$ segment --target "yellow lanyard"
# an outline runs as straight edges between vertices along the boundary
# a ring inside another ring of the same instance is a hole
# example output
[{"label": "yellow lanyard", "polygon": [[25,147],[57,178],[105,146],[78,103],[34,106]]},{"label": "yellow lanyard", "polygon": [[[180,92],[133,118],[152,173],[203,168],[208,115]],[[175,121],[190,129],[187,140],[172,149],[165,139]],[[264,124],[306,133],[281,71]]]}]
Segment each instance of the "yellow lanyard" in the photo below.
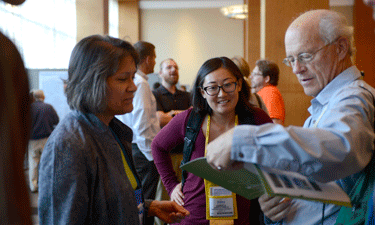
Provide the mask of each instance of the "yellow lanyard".
[{"label": "yellow lanyard", "polygon": [[118,146],[120,150],[122,157],[122,159],[124,166],[126,174],[131,184],[133,189],[136,190],[137,186],[137,182],[135,177],[123,153],[121,148],[119,147],[121,146]]},{"label": "yellow lanyard", "polygon": [[[238,219],[238,213],[237,208],[236,197],[235,193],[233,193],[229,196],[222,197],[214,196],[210,194],[210,189],[215,187],[219,187],[217,185],[205,179],[204,180],[205,187],[206,201],[206,219],[209,220],[211,225],[217,224],[224,225],[229,225],[234,224],[234,219]],[[211,204],[210,197],[212,201],[212,199],[227,198],[232,198],[233,200],[233,204],[234,212],[232,216],[222,217],[216,217],[211,215],[210,212],[212,206],[209,205]],[[208,145],[209,140],[210,128],[210,115],[208,115],[207,122],[206,136],[205,145],[206,146]],[[239,125],[238,124],[238,117],[236,114],[235,119],[235,126]],[[207,150],[205,146],[205,156],[207,152]]]},{"label": "yellow lanyard", "polygon": [[[208,115],[207,122],[206,135],[205,146],[207,146],[209,141],[210,125],[210,115]],[[235,126],[239,125],[238,124],[238,117],[236,114],[235,119]],[[205,147],[205,155],[206,157],[207,150]]]}]

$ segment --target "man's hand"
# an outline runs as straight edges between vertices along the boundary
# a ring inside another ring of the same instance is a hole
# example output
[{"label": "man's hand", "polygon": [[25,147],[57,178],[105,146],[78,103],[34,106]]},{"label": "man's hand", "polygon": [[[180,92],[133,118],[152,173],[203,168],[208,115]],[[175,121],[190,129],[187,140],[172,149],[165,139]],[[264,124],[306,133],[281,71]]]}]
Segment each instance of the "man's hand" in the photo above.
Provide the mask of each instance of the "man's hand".
[{"label": "man's hand", "polygon": [[258,200],[261,208],[264,213],[264,215],[270,219],[274,222],[280,221],[281,220],[286,217],[290,210],[291,206],[291,201],[289,198],[275,197],[271,197],[266,194],[265,194],[258,198]]},{"label": "man's hand", "polygon": [[207,145],[207,152],[206,157],[207,161],[214,169],[218,170],[222,170],[239,169],[243,167],[243,163],[241,162],[236,162],[231,160],[231,151],[234,129],[235,128],[233,128],[218,137]]},{"label": "man's hand", "polygon": [[171,194],[171,200],[175,202],[179,205],[183,206],[184,204],[183,197],[184,199],[184,194],[183,194],[181,189],[182,185],[182,183],[179,183],[173,190]]},{"label": "man's hand", "polygon": [[190,212],[186,210],[186,209],[179,205],[175,202],[171,201],[157,201],[155,200],[151,202],[148,212],[148,216],[156,216],[165,222],[170,224],[171,223],[177,223],[181,222],[181,220],[190,215]]}]

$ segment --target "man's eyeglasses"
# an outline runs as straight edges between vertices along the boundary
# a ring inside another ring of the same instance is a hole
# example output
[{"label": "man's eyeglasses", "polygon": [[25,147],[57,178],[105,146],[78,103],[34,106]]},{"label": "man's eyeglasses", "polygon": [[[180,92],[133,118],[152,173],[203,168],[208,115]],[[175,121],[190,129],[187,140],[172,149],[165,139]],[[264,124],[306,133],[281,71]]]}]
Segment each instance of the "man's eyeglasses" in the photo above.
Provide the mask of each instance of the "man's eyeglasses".
[{"label": "man's eyeglasses", "polygon": [[263,76],[263,74],[261,73],[252,73],[251,72],[250,77],[259,76]]},{"label": "man's eyeglasses", "polygon": [[215,86],[208,86],[203,88],[203,89],[209,96],[213,96],[217,95],[220,91],[221,88],[224,92],[229,93],[234,92],[236,88],[237,84],[237,82],[230,82],[232,83],[227,83],[222,85],[222,86],[217,85]]},{"label": "man's eyeglasses", "polygon": [[293,67],[297,59],[300,64],[306,64],[310,62],[314,59],[314,57],[319,51],[332,44],[336,42],[339,38],[336,39],[336,40],[323,46],[314,52],[310,53],[300,53],[296,59],[293,57],[288,57],[283,60],[283,63],[288,66]]}]

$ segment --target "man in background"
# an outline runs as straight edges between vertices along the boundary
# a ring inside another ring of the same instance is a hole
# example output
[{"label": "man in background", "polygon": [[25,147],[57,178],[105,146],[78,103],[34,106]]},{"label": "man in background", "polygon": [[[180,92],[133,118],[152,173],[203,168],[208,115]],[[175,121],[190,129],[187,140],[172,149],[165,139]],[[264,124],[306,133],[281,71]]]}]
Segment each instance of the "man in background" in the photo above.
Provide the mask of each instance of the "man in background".
[{"label": "man in background", "polygon": [[59,121],[59,118],[55,110],[51,105],[44,102],[45,98],[44,92],[41,90],[36,90],[32,92],[34,101],[31,105],[32,119],[32,124],[31,137],[29,143],[28,153],[29,175],[29,180],[30,188],[31,192],[38,192],[38,177],[39,175],[38,170],[40,158],[44,147],[48,139],[48,138]]},{"label": "man in background", "polygon": [[256,66],[253,70],[250,77],[251,79],[251,85],[253,93],[257,93],[261,97],[265,104],[270,116],[274,123],[283,125],[285,118],[285,107],[283,99],[281,94],[277,87],[279,78],[279,69],[276,63],[269,60],[259,60],[256,62]]},{"label": "man in background", "polygon": [[[162,81],[160,87],[153,91],[157,102],[157,110],[160,126],[163,127],[177,114],[187,109],[191,106],[191,98],[188,92],[179,90],[176,86],[179,80],[179,70],[178,66],[174,60],[170,58],[161,61],[159,75]],[[183,157],[182,153],[183,145],[178,146],[170,152],[171,156],[172,164],[178,178],[181,179],[182,173],[181,169],[179,168]]]},{"label": "man in background", "polygon": [[160,126],[163,127],[177,114],[182,111],[188,109],[191,105],[190,93],[177,89],[176,85],[179,80],[179,69],[177,64],[173,59],[169,58],[162,61],[160,67],[159,75],[162,81],[160,86],[156,89],[153,92],[157,102],[157,110]]},{"label": "man in background", "polygon": [[[133,111],[124,115],[115,116],[132,129],[133,133],[132,150],[133,158],[137,172],[141,180],[142,186],[142,190],[145,199],[155,199],[159,178],[160,176],[157,171],[151,151],[151,142],[160,129],[159,123],[156,112],[156,101],[154,96],[148,83],[148,79],[147,75],[153,73],[154,70],[156,54],[154,45],[150,43],[142,41],[139,41],[133,45],[139,56],[140,61],[137,67],[137,71],[135,75],[134,82],[137,88],[133,100]],[[154,221],[154,217],[148,217],[144,223],[148,225],[153,225]]]}]

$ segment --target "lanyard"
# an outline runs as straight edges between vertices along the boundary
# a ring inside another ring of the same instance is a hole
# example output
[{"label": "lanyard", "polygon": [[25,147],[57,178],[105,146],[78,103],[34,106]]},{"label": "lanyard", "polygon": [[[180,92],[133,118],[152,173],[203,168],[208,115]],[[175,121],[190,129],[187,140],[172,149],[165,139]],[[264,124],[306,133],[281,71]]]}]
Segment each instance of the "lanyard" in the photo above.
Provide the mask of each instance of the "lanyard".
[{"label": "lanyard", "polygon": [[138,185],[137,186],[137,181],[134,175],[134,174],[131,169],[122,151],[120,150],[121,151],[122,159],[124,166],[125,171],[128,178],[131,184],[133,189],[136,190]]},{"label": "lanyard", "polygon": [[[207,122],[206,135],[205,146],[207,146],[209,141],[210,126],[210,122],[211,118],[209,114],[208,116]],[[239,125],[238,124],[238,117],[236,114],[235,119],[235,126]],[[205,150],[205,156],[207,152],[207,151],[206,147]]]},{"label": "lanyard", "polygon": [[[206,201],[206,219],[209,220],[211,225],[215,224],[219,225],[230,225],[234,224],[234,219],[238,219],[238,214],[236,198],[236,194],[229,191],[205,179],[204,178]],[[211,118],[208,114],[207,123],[206,135],[205,146],[208,145],[210,130],[210,126]],[[238,124],[238,117],[236,114],[235,119],[235,126],[239,125]],[[217,195],[219,192],[227,194],[221,195]],[[205,156],[207,152],[207,148],[205,147]],[[226,210],[220,210],[220,208],[226,208]]]},{"label": "lanyard", "polygon": [[137,188],[137,187],[141,187],[141,182],[136,178],[135,173],[131,168],[130,165],[132,165],[128,162],[131,162],[127,153],[126,152],[124,147],[120,141],[118,137],[110,127],[110,129],[111,131],[116,140],[117,144],[117,145],[120,149],[125,171],[128,178],[134,190],[138,189]]},{"label": "lanyard", "polygon": [[313,128],[316,128],[319,122],[326,111],[328,107],[328,105],[324,106],[324,107],[321,114],[320,115],[313,125]]},{"label": "lanyard", "polygon": [[129,157],[123,145],[114,131],[110,128],[111,131],[116,140],[118,146],[121,153],[123,163],[126,175],[127,175],[128,179],[129,180],[134,191],[134,194],[138,209],[138,213],[140,224],[143,224],[144,216],[144,199],[140,182],[136,175],[136,172],[131,169],[130,165],[132,165]]}]

